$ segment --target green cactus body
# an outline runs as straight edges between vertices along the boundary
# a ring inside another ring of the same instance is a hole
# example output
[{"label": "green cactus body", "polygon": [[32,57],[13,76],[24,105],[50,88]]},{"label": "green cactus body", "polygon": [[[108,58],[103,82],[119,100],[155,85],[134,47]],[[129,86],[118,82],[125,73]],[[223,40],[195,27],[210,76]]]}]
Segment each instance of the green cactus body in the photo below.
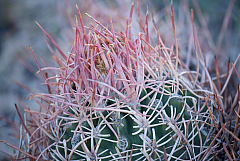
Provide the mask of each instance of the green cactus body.
[{"label": "green cactus body", "polygon": [[[100,112],[103,114],[92,114],[92,124],[90,120],[84,120],[81,124],[82,133],[78,129],[74,138],[66,144],[69,151],[66,153],[69,155],[72,149],[77,145],[78,146],[70,159],[76,159],[89,158],[90,156],[84,156],[85,151],[81,145],[77,144],[84,140],[83,144],[90,150],[92,144],[98,149],[97,153],[93,153],[89,152],[93,161],[95,159],[110,160],[116,158],[126,158],[130,157],[134,160],[153,159],[160,160],[164,160],[163,155],[163,146],[164,146],[168,155],[171,155],[170,160],[183,160],[201,157],[201,152],[207,149],[210,141],[206,131],[213,132],[211,127],[212,121],[207,108],[203,108],[203,110],[197,113],[204,103],[201,103],[200,98],[194,97],[187,89],[184,95],[170,95],[171,91],[171,88],[162,88],[163,94],[158,94],[154,96],[150,95],[141,102],[139,104],[138,113],[127,103],[121,103],[117,100],[106,101],[104,105],[106,108],[113,105],[112,109],[121,106],[121,109],[129,112],[107,111]],[[62,125],[63,131],[61,140],[72,138],[79,122],[76,123],[72,123],[71,126]],[[117,138],[101,117],[105,117],[108,122],[117,134],[119,138]],[[140,99],[147,95],[151,90],[146,90],[140,94]],[[64,153],[62,146],[59,150],[63,156]],[[82,132],[85,136],[86,140],[83,139]],[[69,109],[74,115],[73,110]],[[198,132],[197,128],[201,129]],[[69,117],[67,114],[65,117]],[[188,146],[186,142],[190,144]]]},{"label": "green cactus body", "polygon": [[[47,137],[45,143],[47,148],[40,153],[39,158],[50,158],[57,160],[98,160],[164,160],[166,156],[168,160],[197,160],[202,157],[210,144],[211,135],[215,132],[213,125],[214,121],[210,115],[210,111],[213,107],[212,93],[202,89],[197,80],[196,75],[183,67],[182,62],[177,61],[172,49],[165,47],[158,34],[156,34],[159,44],[153,47],[150,42],[147,28],[134,38],[129,25],[124,32],[115,33],[111,22],[111,31],[91,17],[99,26],[90,28],[88,35],[82,26],[76,25],[76,37],[73,47],[68,56],[64,56],[65,60],[55,59],[60,66],[57,70],[57,75],[50,78],[56,82],[47,82],[53,93],[40,95],[41,99],[48,103],[48,116],[42,120],[41,130]],[[131,17],[126,24],[131,24]],[[179,64],[175,65],[176,60]]]}]

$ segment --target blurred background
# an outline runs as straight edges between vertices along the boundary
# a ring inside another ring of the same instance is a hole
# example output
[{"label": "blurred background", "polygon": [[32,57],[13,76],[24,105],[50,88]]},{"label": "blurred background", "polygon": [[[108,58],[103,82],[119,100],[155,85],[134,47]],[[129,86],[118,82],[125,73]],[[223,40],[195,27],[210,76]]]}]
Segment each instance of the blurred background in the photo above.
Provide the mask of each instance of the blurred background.
[{"label": "blurred background", "polygon": [[[104,25],[109,25],[110,14],[113,20],[113,24],[117,31],[124,30],[126,17],[129,17],[132,0],[74,0],[70,1],[66,0],[37,1],[29,0],[0,0],[0,120],[0,139],[12,144],[18,146],[20,123],[14,104],[17,104],[22,115],[24,111],[23,108],[28,108],[37,109],[38,107],[33,100],[29,101],[26,97],[29,97],[30,92],[47,92],[47,88],[40,83],[44,82],[40,74],[35,74],[38,70],[32,54],[29,48],[30,45],[35,53],[41,67],[45,67],[45,63],[40,59],[44,58],[48,64],[55,64],[49,51],[43,39],[43,34],[35,22],[36,21],[47,31],[65,53],[69,51],[74,39],[74,33],[75,15],[77,15],[75,4],[79,6],[85,26],[89,26],[89,23],[96,25],[85,13],[87,12]],[[204,56],[207,60],[207,65],[214,76],[215,71],[214,64],[214,56],[216,56],[221,73],[224,74],[227,70],[228,59],[234,62],[238,55],[240,50],[239,42],[240,18],[240,0],[226,0],[211,1],[185,0],[173,0],[176,32],[179,43],[180,56],[190,67],[195,65],[195,60],[191,59],[194,54],[194,49],[192,35],[192,27],[190,17],[190,11],[194,8],[196,31]],[[153,18],[162,38],[169,47],[173,42],[173,36],[170,15],[170,0],[139,0],[141,12],[141,21],[144,22],[147,5],[149,10],[149,29],[153,43],[156,39],[152,25]],[[138,20],[135,1],[133,16],[133,27],[136,27],[133,32],[138,33],[139,29],[137,21]],[[230,89],[234,91],[239,83],[239,79],[234,72]],[[0,142],[0,149],[13,155],[14,150]],[[0,152],[0,160],[10,160],[4,153]],[[240,63],[237,63],[236,69],[240,72]]]}]

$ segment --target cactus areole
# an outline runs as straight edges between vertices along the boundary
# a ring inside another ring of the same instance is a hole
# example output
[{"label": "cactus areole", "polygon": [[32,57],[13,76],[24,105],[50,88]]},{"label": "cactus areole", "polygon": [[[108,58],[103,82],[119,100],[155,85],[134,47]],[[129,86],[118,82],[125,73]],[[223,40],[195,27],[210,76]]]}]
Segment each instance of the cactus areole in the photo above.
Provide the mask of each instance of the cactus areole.
[{"label": "cactus areole", "polygon": [[[130,13],[130,18],[126,20],[126,29],[122,32],[115,32],[111,19],[110,24],[107,28],[88,14],[88,16],[96,22],[97,26],[84,27],[78,7],[78,19],[75,28],[75,38],[71,50],[66,55],[38,23],[44,33],[59,52],[62,58],[60,58],[52,51],[53,57],[59,67],[51,67],[39,68],[49,89],[49,93],[32,94],[31,98],[35,99],[41,108],[41,112],[31,112],[32,124],[36,124],[36,130],[30,133],[28,140],[28,151],[30,156],[37,156],[36,160],[85,160],[89,161],[106,160],[140,160],[197,160],[203,156],[211,157],[215,144],[210,145],[212,136],[216,133],[214,124],[218,121],[211,115],[215,105],[212,92],[202,88],[199,82],[200,75],[198,71],[190,71],[179,58],[178,54],[173,14],[172,18],[174,38],[173,47],[169,48],[165,46],[154,23],[155,34],[149,36],[147,14],[145,23],[140,25],[141,32],[132,34],[132,20],[133,4]],[[150,41],[150,37],[155,37],[157,42]],[[48,78],[45,73],[53,74]],[[210,147],[212,152],[205,153]],[[36,60],[35,53],[31,50]],[[51,46],[47,44],[52,52]]]}]

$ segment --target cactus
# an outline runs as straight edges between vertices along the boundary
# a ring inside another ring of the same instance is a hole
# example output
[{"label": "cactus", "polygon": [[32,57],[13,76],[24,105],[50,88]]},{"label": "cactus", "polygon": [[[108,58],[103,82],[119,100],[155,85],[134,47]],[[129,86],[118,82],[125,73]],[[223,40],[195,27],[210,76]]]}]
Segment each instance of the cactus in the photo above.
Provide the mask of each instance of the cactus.
[{"label": "cactus", "polygon": [[[46,79],[46,83],[51,89],[49,94],[32,95],[32,99],[38,97],[47,103],[48,107],[44,106],[47,115],[38,123],[39,128],[48,139],[45,143],[46,147],[38,157],[47,158],[47,154],[53,159],[59,160],[66,159],[77,160],[81,159],[94,160],[120,160],[124,159],[143,160],[164,160],[164,156],[171,160],[197,159],[203,156],[211,142],[211,138],[215,131],[214,122],[216,122],[210,114],[213,108],[212,92],[202,89],[197,78],[199,73],[195,74],[184,68],[178,57],[178,53],[174,54],[173,49],[168,48],[163,44],[159,35],[157,34],[159,45],[151,46],[148,30],[148,23],[146,18],[146,26],[136,39],[131,32],[131,16],[124,32],[115,33],[112,22],[110,31],[99,22],[89,15],[100,27],[89,27],[89,33],[84,29],[81,16],[78,10],[81,27],[76,21],[76,38],[73,47],[68,56],[61,52],[64,61],[54,57],[60,67],[56,69],[48,67],[39,71],[51,70],[54,76]],[[30,138],[30,147],[32,142],[34,138]],[[47,36],[47,34],[39,24],[39,26]]]},{"label": "cactus", "polygon": [[[142,32],[133,35],[131,28],[133,8],[132,4],[129,18],[126,22],[125,32],[115,32],[112,21],[109,29],[89,15],[88,16],[96,22],[97,26],[84,27],[79,9],[77,7],[80,23],[76,20],[75,40],[68,55],[64,54],[43,28],[37,24],[57,49],[63,58],[62,60],[52,51],[53,57],[59,66],[58,68],[50,67],[40,68],[33,50],[31,49],[39,69],[46,81],[49,93],[32,94],[30,99],[35,99],[43,111],[39,112],[28,111],[28,125],[36,128],[32,131],[26,130],[29,137],[21,141],[21,152],[30,158],[38,160],[46,160],[50,159],[59,160],[156,160],[197,160],[213,158],[220,142],[217,138],[221,130],[218,129],[219,123],[218,116],[214,114],[214,109],[219,107],[219,101],[221,104],[221,97],[210,90],[203,88],[199,81],[200,75],[198,66],[196,71],[190,71],[179,57],[177,42],[174,34],[174,47],[167,48],[161,39],[155,26],[153,25],[156,32],[157,42],[150,42],[150,36],[148,30],[148,11],[146,16],[145,27],[140,24]],[[174,18],[172,13],[173,33],[175,33]],[[48,71],[52,74],[49,78],[44,72]],[[194,31],[195,45],[197,44],[197,39]],[[51,47],[47,42],[48,47],[53,51]],[[203,63],[202,58],[199,62]]]}]

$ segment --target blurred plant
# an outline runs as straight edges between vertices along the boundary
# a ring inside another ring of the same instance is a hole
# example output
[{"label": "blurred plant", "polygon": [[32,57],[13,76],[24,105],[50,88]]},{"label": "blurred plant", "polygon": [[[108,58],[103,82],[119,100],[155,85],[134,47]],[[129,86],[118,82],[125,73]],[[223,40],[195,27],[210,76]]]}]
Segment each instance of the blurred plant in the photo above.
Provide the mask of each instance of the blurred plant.
[{"label": "blurred plant", "polygon": [[[240,87],[233,99],[225,89],[234,70],[240,79],[235,67],[240,55],[234,63],[229,62],[227,75],[220,76],[216,57],[215,59],[216,79],[211,77],[206,65],[195,30],[193,9],[191,13],[191,17],[193,36],[196,58],[195,71],[189,69],[189,64],[184,63],[184,59],[180,57],[179,47],[177,42],[172,4],[171,5],[171,21],[174,39],[174,43],[168,48],[164,43],[154,22],[152,26],[155,32],[156,41],[150,41],[151,36],[149,32],[148,15],[148,9],[145,18],[145,24],[141,23],[140,8],[136,8],[139,18],[140,34],[132,34],[132,19],[134,2],[132,5],[129,17],[126,21],[126,27],[124,31],[116,32],[111,19],[109,29],[87,14],[97,25],[89,27],[84,27],[80,12],[77,6],[79,22],[76,18],[75,35],[75,40],[68,55],[64,54],[60,48],[45,30],[37,23],[46,36],[59,52],[64,60],[58,57],[46,39],[46,43],[59,67],[50,67],[41,68],[33,51],[30,47],[40,72],[45,80],[49,93],[31,94],[30,98],[35,100],[40,106],[40,110],[36,112],[26,108],[24,119],[20,114],[16,104],[16,108],[22,122],[23,128],[21,129],[20,144],[19,148],[9,145],[18,150],[18,155],[10,157],[18,159],[28,158],[34,160],[77,160],[81,159],[90,160],[194,160],[227,159],[231,160],[240,158],[239,121],[239,97]],[[224,84],[221,88],[220,80],[223,76],[227,77]]]}]

